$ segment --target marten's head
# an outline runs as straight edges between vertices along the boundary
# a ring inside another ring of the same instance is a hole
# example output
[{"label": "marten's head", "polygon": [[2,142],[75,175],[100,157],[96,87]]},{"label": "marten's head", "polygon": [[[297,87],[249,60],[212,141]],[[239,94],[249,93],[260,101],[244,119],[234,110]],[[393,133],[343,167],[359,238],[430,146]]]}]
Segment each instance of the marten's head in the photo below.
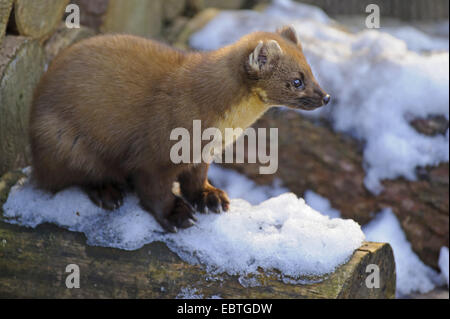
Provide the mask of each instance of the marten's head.
[{"label": "marten's head", "polygon": [[257,41],[252,41],[249,43],[257,43],[255,47],[249,56],[245,68],[248,76],[255,90],[263,101],[268,104],[274,106],[286,106],[299,109],[311,110],[320,107],[329,103],[330,97],[318,84],[304,56],[300,42],[294,28],[289,25],[278,30],[276,34],[264,33],[256,33],[250,36]]}]

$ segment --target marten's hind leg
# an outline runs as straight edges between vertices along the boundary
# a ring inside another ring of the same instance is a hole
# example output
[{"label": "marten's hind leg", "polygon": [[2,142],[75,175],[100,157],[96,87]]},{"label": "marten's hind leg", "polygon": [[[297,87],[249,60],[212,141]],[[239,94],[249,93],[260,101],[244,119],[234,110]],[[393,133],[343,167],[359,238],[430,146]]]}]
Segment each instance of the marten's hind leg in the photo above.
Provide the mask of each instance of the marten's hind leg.
[{"label": "marten's hind leg", "polygon": [[170,169],[154,170],[150,172],[143,171],[136,172],[133,182],[137,194],[140,199],[141,206],[146,210],[150,212],[164,229],[169,232],[176,232],[180,228],[187,228],[193,226],[195,222],[194,211],[193,207],[182,198],[172,193],[172,185],[176,177]]},{"label": "marten's hind leg", "polygon": [[98,156],[97,152],[91,150],[97,148],[92,142],[67,123],[61,123],[60,119],[51,114],[41,113],[31,124],[31,146],[33,161],[33,178],[38,186],[51,192],[55,193],[69,187],[76,186],[81,187],[95,204],[105,209],[113,210],[121,206],[123,202],[125,187],[125,176],[123,171]]}]

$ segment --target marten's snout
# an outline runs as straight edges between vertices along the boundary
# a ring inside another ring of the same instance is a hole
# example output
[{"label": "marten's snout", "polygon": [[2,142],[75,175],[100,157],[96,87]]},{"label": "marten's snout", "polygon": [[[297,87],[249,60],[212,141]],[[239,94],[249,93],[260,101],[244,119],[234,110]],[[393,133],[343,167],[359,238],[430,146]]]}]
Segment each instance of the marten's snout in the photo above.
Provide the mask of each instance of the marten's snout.
[{"label": "marten's snout", "polygon": [[298,104],[294,107],[306,110],[313,110],[329,104],[331,100],[331,96],[319,88],[317,88],[312,90],[307,90],[303,93],[304,95],[296,100]]}]

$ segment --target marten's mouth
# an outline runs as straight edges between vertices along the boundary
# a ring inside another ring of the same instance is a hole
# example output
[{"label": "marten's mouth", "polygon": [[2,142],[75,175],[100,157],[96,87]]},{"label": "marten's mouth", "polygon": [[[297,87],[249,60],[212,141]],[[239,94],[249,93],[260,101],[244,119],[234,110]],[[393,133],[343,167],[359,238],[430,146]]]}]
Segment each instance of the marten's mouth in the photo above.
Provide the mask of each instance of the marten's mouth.
[{"label": "marten's mouth", "polygon": [[324,105],[300,105],[302,106],[297,106],[296,108],[304,110],[308,110],[309,111],[314,110],[323,106]]},{"label": "marten's mouth", "polygon": [[297,105],[294,107],[298,109],[306,110],[311,111],[309,110],[314,110],[321,107],[325,105],[325,104],[322,100],[313,98],[301,98],[300,100],[299,98]]},{"label": "marten's mouth", "polygon": [[[303,110],[310,111],[314,110],[323,106],[324,105],[303,105],[305,104],[300,105],[296,104],[298,105],[284,105],[285,106],[292,109]],[[279,105],[282,106],[284,106],[283,105]]]},{"label": "marten's mouth", "polygon": [[[323,106],[324,105],[284,105],[285,106],[291,109],[302,110],[310,111],[314,110]],[[280,105],[280,106],[284,106],[282,105]]]}]

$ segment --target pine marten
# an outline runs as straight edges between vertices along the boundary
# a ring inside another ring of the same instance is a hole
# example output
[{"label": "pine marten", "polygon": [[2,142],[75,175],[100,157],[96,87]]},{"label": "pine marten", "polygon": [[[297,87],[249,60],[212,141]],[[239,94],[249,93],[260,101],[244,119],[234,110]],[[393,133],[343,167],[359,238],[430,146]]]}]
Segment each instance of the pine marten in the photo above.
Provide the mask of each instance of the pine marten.
[{"label": "pine marten", "polygon": [[[229,210],[229,200],[225,192],[211,185],[207,180],[208,163],[194,164],[173,164],[169,156],[171,145],[169,137],[172,128],[183,127],[191,131],[193,120],[201,120],[204,128],[248,127],[272,106],[284,105],[293,108],[310,110],[327,104],[331,98],[318,85],[304,56],[295,29],[286,26],[274,33],[258,32],[245,36],[237,42],[213,52],[183,52],[151,40],[128,35],[100,35],[80,42],[66,49],[54,59],[36,89],[30,114],[30,138],[32,154],[33,178],[39,187],[54,193],[71,186],[80,186],[93,202],[104,209],[113,210],[121,206],[127,185],[133,185],[142,207],[153,215],[165,230],[171,232],[192,226],[195,220],[194,209],[203,212],[207,209],[216,213]],[[175,180],[180,184],[181,196],[173,195],[172,185]]]}]

